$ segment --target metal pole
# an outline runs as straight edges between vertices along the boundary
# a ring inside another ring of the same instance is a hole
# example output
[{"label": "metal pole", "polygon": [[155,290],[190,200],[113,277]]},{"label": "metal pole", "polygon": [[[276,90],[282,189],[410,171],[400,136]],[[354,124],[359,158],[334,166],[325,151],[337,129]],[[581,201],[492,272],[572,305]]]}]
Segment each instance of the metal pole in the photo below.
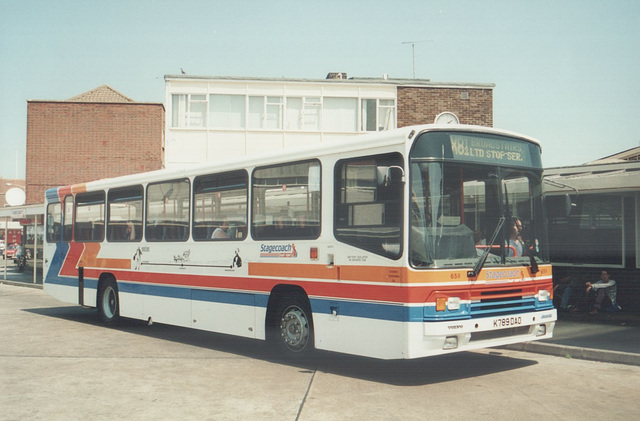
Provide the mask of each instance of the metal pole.
[{"label": "metal pole", "polygon": [[413,71],[413,78],[414,80],[416,76],[415,71],[415,43],[412,43],[412,53]]},{"label": "metal pole", "polygon": [[39,215],[35,214],[34,231],[34,244],[33,265],[33,283],[36,284],[37,282],[37,241],[38,221]]},{"label": "metal pole", "polygon": [[8,217],[5,217],[5,228],[4,243],[5,241],[4,257],[3,262],[4,260],[4,279],[6,282],[7,278],[7,259],[6,254],[7,256],[8,238]]}]

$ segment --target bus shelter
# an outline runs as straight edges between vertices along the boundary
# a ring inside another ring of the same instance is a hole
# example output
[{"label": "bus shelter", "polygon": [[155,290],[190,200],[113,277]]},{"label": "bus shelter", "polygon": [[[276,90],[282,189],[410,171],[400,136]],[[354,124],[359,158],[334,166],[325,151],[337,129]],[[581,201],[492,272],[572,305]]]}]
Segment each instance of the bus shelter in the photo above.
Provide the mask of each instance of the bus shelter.
[{"label": "bus shelter", "polygon": [[[30,250],[33,264],[33,283],[38,283],[38,273],[42,271],[42,249],[44,229],[43,223],[44,219],[44,204],[30,205],[15,206],[0,208],[0,228],[5,232],[5,239],[8,235],[9,221],[19,221],[23,229],[22,240],[22,245],[25,250]],[[7,280],[8,264],[8,259],[4,259],[2,268],[3,280]]]},{"label": "bus shelter", "polygon": [[607,270],[618,283],[618,300],[625,310],[640,311],[640,161],[600,161],[594,163],[577,166],[544,169],[547,218],[551,260],[554,267],[554,277],[559,279],[565,276],[571,276],[583,282],[598,280],[601,270]]}]

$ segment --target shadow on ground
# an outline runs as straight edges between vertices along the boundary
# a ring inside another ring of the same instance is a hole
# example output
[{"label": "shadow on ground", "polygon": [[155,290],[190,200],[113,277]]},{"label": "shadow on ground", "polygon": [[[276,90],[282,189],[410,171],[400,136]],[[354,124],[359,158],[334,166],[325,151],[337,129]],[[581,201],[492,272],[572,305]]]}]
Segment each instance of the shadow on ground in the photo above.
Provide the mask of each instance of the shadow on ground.
[{"label": "shadow on ground", "polygon": [[[388,361],[320,351],[308,356],[289,358],[281,356],[263,341],[255,340],[155,323],[150,327],[143,321],[124,319],[115,328],[126,332],[242,356],[297,367],[301,370],[312,372],[317,371],[399,386],[412,386],[434,384],[481,376],[518,369],[537,364],[535,360],[506,357],[498,350],[488,353],[461,352],[413,360],[398,360]],[[30,313],[98,326],[103,325],[96,309],[86,309],[76,306],[26,309]]]}]

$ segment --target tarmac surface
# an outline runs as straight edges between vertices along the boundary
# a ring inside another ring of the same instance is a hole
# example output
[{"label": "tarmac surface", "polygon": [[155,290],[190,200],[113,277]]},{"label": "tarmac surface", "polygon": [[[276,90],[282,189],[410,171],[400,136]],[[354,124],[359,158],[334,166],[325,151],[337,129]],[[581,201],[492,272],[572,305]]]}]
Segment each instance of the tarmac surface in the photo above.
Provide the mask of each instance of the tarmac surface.
[{"label": "tarmac surface", "polygon": [[[564,313],[559,311],[553,338],[547,340],[528,342],[506,346],[507,349],[571,358],[582,359],[602,362],[640,366],[640,314],[623,311],[616,313],[609,313],[603,310],[599,315],[592,316],[585,313]],[[42,288],[42,278],[40,270],[34,283],[32,266],[27,268],[23,273],[18,273],[13,263],[8,263],[5,272],[4,261],[0,261],[0,283],[33,288]]]}]

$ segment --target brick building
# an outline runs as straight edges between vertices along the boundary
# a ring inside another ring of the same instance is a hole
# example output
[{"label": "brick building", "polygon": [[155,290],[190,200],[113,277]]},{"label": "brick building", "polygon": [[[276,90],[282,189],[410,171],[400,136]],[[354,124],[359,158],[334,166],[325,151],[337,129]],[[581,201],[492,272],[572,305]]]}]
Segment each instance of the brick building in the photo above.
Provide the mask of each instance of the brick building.
[{"label": "brick building", "polygon": [[160,103],[136,102],[105,85],[64,101],[33,100],[27,101],[26,204],[42,203],[45,190],[51,187],[159,169],[163,167],[163,148],[164,106]]},{"label": "brick building", "polygon": [[415,85],[407,84],[397,86],[398,120],[398,128],[416,124],[423,124],[433,122],[436,116],[445,111],[454,113],[462,124],[478,125],[491,127],[493,123],[493,85],[447,84],[431,84]]}]

